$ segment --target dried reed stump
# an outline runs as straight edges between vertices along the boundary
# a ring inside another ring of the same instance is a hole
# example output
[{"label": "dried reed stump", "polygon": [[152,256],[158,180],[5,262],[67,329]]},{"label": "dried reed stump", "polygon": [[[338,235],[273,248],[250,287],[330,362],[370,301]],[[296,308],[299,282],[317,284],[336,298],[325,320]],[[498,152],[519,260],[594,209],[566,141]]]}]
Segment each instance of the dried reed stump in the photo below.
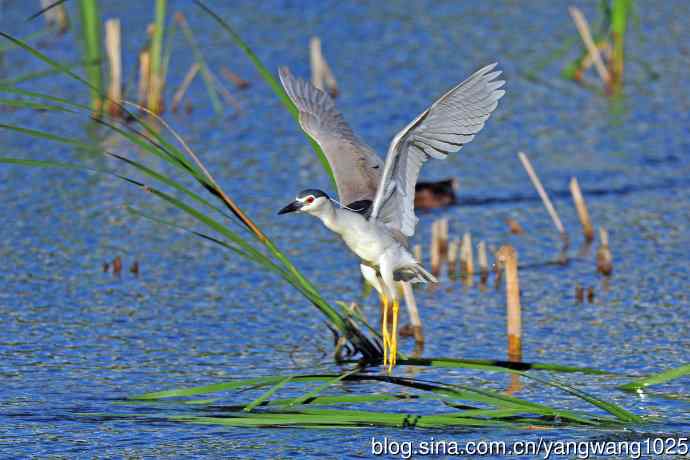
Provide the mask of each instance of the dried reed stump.
[{"label": "dried reed stump", "polygon": [[501,247],[496,254],[497,264],[505,271],[507,308],[508,359],[514,362],[518,362],[522,361],[522,353],[521,340],[522,332],[521,311],[517,254],[512,246],[506,245]]}]

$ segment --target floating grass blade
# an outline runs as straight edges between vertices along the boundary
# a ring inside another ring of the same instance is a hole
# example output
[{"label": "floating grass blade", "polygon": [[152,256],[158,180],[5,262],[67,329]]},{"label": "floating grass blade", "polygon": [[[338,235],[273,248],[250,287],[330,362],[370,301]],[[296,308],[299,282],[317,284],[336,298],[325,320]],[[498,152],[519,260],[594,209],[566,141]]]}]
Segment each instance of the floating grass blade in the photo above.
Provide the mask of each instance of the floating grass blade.
[{"label": "floating grass blade", "polygon": [[292,380],[292,376],[288,376],[283,379],[277,383],[267,391],[243,408],[243,411],[247,412],[251,412],[255,408],[272,397],[276,392],[287,384]]},{"label": "floating grass blade", "polygon": [[545,380],[526,373],[518,373],[525,377],[562,390],[575,396],[591,404],[600,408],[616,417],[623,422],[634,423],[639,424],[643,422],[642,418],[632,413],[617,405],[600,399],[573,387],[564,383],[553,380]]},{"label": "floating grass blade", "polygon": [[359,367],[353,370],[345,373],[333,379],[327,381],[318,387],[302,396],[299,397],[293,400],[288,406],[299,405],[303,404],[308,401],[316,397],[327,388],[335,384],[360,371]]},{"label": "floating grass blade", "polygon": [[[153,392],[131,397],[128,399],[137,400],[155,400],[193,396],[205,394],[209,394],[252,387],[259,387],[269,385],[274,385],[284,380],[287,376],[271,376],[251,379],[239,379],[220,383],[194,387],[167,390],[163,391]],[[317,382],[332,379],[338,375],[328,374],[322,375],[310,375],[292,376],[292,381],[297,382]]]},{"label": "floating grass blade", "polygon": [[[355,395],[317,396],[306,400],[301,404],[308,405],[319,405],[354,404],[395,401],[413,401],[421,399],[429,400],[438,399],[444,399],[442,395],[424,394],[377,394]],[[294,405],[294,399],[269,400],[265,405],[270,406],[285,406]]]},{"label": "floating grass blade", "polygon": [[492,371],[504,372],[534,370],[568,373],[579,373],[597,375],[604,375],[611,374],[611,372],[590,368],[570,366],[552,363],[539,363],[517,362],[498,360],[482,360],[435,357],[428,358],[410,358],[399,360],[397,365],[422,366],[426,366],[440,368],[465,368]]},{"label": "floating grass blade", "polygon": [[662,384],[676,379],[690,375],[690,363],[679,367],[666,370],[662,372],[638,379],[626,384],[619,386],[618,388],[625,391],[636,391],[652,385]]},{"label": "floating grass blade", "polygon": [[[200,423],[252,427],[289,426],[301,427],[372,426],[443,428],[456,426],[477,427],[491,426],[522,429],[537,426],[547,427],[580,426],[618,427],[639,422],[637,418],[599,416],[536,403],[488,389],[431,382],[410,378],[361,373],[357,369],[341,374],[275,376],[226,382],[219,384],[147,394],[133,400],[139,405],[145,401],[158,401],[162,398],[168,401],[163,407],[167,410],[175,407],[169,398],[192,397],[201,394],[235,391],[239,392],[258,387],[271,386],[266,392],[245,405],[222,405],[217,398],[213,405],[203,408],[203,415],[189,414],[187,409],[183,415],[170,415],[168,420],[189,423]],[[346,394],[318,396],[319,392],[338,381],[361,382],[378,382],[408,389],[408,393]],[[316,389],[296,399],[271,400],[272,395],[289,382],[296,384],[323,383]],[[380,405],[388,402],[396,403],[394,412],[356,408],[325,408],[319,406],[376,403]],[[416,402],[423,401],[440,401],[439,412],[429,412],[428,404],[423,413],[418,412]],[[582,393],[574,394],[568,388],[568,392],[582,399]],[[176,401],[189,408],[186,400]],[[608,411],[616,412],[608,405]]]}]

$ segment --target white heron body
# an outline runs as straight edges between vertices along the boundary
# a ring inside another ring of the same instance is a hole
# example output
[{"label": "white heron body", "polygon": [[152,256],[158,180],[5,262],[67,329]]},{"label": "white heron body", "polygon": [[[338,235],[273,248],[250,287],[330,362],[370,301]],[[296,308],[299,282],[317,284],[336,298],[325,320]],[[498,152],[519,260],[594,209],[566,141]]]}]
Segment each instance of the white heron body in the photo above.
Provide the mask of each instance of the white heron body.
[{"label": "white heron body", "polygon": [[318,217],[328,229],[340,235],[350,250],[356,254],[365,264],[372,266],[378,266],[381,258],[386,251],[399,244],[385,230],[379,222],[369,220],[360,214],[343,208],[337,208],[328,202],[311,215]]},{"label": "white heron body", "polygon": [[[399,237],[388,227],[380,221],[369,219],[357,212],[352,211],[346,208],[338,208],[334,206],[331,200],[326,197],[314,197],[313,201],[309,203],[303,201],[300,211],[308,213],[320,219],[327,228],[340,236],[351,251],[361,259],[362,273],[377,291],[391,299],[398,299],[395,281],[404,281],[419,282],[436,281],[434,277],[423,268],[406,247],[404,238]],[[302,200],[308,200],[312,195],[307,194]]]},{"label": "white heron body", "polygon": [[393,332],[389,335],[383,320],[384,362],[390,364],[389,371],[395,365],[397,344],[396,334],[398,305],[396,282],[423,283],[436,280],[407,249],[407,238],[414,235],[417,219],[414,213],[415,186],[422,166],[428,159],[444,159],[473,140],[506,92],[500,89],[505,81],[495,79],[502,73],[494,70],[496,63],[479,70],[444,94],[406,126],[392,139],[384,163],[375,152],[358,138],[336,108],[334,102],[327,94],[304,81],[294,78],[285,67],[279,71],[284,89],[298,110],[300,125],[321,147],[332,169],[340,200],[345,206],[336,208],[326,193],[313,189],[304,190],[279,213],[300,211],[318,217],[327,228],[340,235],[346,244],[362,261],[360,268],[364,277],[381,294],[384,305],[384,318],[389,299],[393,301]]}]

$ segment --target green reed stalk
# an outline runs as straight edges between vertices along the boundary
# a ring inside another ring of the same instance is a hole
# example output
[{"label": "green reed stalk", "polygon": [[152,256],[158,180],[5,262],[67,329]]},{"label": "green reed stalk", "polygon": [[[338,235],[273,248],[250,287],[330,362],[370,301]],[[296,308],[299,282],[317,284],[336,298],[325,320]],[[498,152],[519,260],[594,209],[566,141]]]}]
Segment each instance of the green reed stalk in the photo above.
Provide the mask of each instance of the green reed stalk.
[{"label": "green reed stalk", "polygon": [[613,49],[611,59],[611,71],[612,77],[611,86],[614,92],[619,92],[622,85],[624,66],[624,46],[625,36],[629,14],[632,6],[632,0],[613,0],[611,12],[611,25],[610,29],[613,42]]},{"label": "green reed stalk", "polygon": [[164,35],[167,0],[156,0],[155,7],[154,29],[150,49],[150,79],[148,99],[148,108],[156,113],[161,113],[163,108],[162,98],[162,94],[164,86],[164,67],[162,58],[163,40]]},{"label": "green reed stalk", "polygon": [[102,60],[102,37],[100,11],[98,0],[80,0],[79,3],[81,19],[81,28],[85,59],[85,68],[87,79],[90,84],[91,109],[95,114],[99,114],[102,108],[103,80],[101,64]]}]

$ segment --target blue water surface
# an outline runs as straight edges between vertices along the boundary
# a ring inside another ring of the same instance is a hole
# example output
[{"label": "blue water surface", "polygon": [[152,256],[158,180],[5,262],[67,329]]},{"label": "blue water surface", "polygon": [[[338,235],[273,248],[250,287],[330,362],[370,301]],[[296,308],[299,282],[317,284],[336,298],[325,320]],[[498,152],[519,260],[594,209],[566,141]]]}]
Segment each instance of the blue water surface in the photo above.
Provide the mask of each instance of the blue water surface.
[{"label": "blue water surface", "polygon": [[[639,414],[658,416],[662,423],[621,434],[588,430],[510,431],[491,429],[457,431],[368,428],[353,430],[247,429],[82,415],[132,413],[118,402],[124,397],[162,389],[283,373],[340,372],[332,359],[332,337],[321,316],[300,294],[277,278],[199,238],[132,215],[125,204],[193,228],[195,221],[119,179],[71,170],[0,166],[0,383],[0,452],[4,457],[97,458],[225,457],[230,458],[369,457],[372,438],[475,440],[566,439],[581,440],[687,434],[690,430],[687,376],[659,389],[686,399],[669,400],[620,392],[616,384],[688,362],[690,221],[690,27],[690,2],[636,2],[627,42],[624,96],[615,102],[559,76],[563,67],[579,53],[579,41],[561,56],[549,58],[577,33],[567,12],[568,2],[536,1],[303,2],[274,0],[257,2],[208,2],[251,46],[272,71],[285,64],[298,75],[309,77],[308,39],[317,34],[341,89],[337,104],[357,133],[382,154],[391,137],[445,90],[482,66],[498,60],[507,82],[507,92],[495,114],[472,143],[445,162],[429,162],[421,172],[424,180],[458,177],[460,205],[421,214],[414,243],[429,247],[431,221],[446,216],[454,239],[467,231],[493,249],[509,242],[519,251],[523,311],[525,360],[594,367],[618,373],[614,378],[576,374],[558,377]],[[357,301],[373,319],[378,309],[374,296],[362,300],[357,262],[337,237],[306,216],[275,216],[298,190],[313,187],[334,190],[296,125],[251,64],[217,24],[190,1],[170,1],[169,12],[184,12],[211,69],[220,76],[223,65],[252,83],[244,92],[223,80],[242,110],[226,103],[224,116],[215,115],[201,77],[193,82],[186,97],[192,111],[164,114],[228,192],[331,301]],[[444,276],[436,289],[416,291],[427,338],[425,355],[491,359],[505,358],[504,289],[467,287]],[[140,159],[145,155],[82,116],[0,107],[1,122],[97,142],[109,150]],[[102,1],[102,17],[122,19],[124,77],[127,97],[136,98],[137,52],[144,46],[154,2]],[[76,162],[137,175],[117,161],[3,129],[0,139],[1,156]],[[567,187],[572,176],[578,177],[595,225],[608,228],[614,260],[614,276],[604,280],[595,271],[594,247],[582,253],[579,223]],[[572,239],[567,265],[547,263],[558,257],[560,239],[515,155],[519,150],[529,154]],[[77,3],[66,2],[74,27],[65,36],[33,38],[44,53],[81,71]],[[27,21],[40,2],[0,1],[0,30],[23,38],[44,28],[42,19]],[[88,104],[88,92],[77,82],[54,74],[20,83],[21,87]],[[417,378],[505,388],[510,377],[476,372],[417,369]],[[165,99],[169,102],[195,58],[179,29],[174,39]],[[0,79],[12,80],[47,67],[17,48],[0,52]],[[533,382],[525,382],[517,396],[548,404],[592,410],[581,401]],[[593,23],[601,16],[595,0],[578,5]],[[576,285],[594,289],[594,302],[577,303]],[[118,278],[102,268],[119,255],[125,267]],[[526,233],[512,236],[504,220],[511,217],[521,223]],[[419,411],[437,411],[438,403],[416,405]],[[348,391],[369,392],[373,387],[349,385]],[[589,71],[585,80],[598,87],[597,74]],[[128,270],[136,260],[140,268],[138,276]],[[304,393],[304,388],[287,389],[286,395]],[[413,343],[403,340],[403,351],[411,351]]]}]

